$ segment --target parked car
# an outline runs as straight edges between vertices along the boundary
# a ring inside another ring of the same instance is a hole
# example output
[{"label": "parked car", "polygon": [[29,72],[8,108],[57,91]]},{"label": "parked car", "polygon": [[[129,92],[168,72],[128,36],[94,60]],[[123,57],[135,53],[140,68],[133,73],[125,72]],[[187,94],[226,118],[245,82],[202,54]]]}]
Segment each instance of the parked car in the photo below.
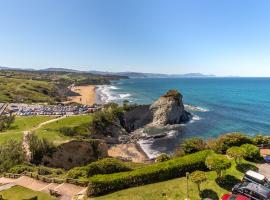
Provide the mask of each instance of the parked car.
[{"label": "parked car", "polygon": [[252,200],[250,198],[243,195],[231,194],[226,194],[222,196],[221,200]]},{"label": "parked car", "polygon": [[264,156],[266,157],[264,159],[266,163],[270,163],[270,155],[266,155],[268,156]]},{"label": "parked car", "polygon": [[253,200],[270,200],[270,190],[269,190],[263,186],[255,183],[249,182],[243,182],[237,184],[233,187],[232,192],[234,194],[240,194],[248,197]]},{"label": "parked car", "polygon": [[248,170],[245,174],[243,178],[243,182],[244,181],[250,182],[262,185],[268,189],[270,190],[270,181],[266,178],[267,177],[263,175],[254,171],[250,170]]}]

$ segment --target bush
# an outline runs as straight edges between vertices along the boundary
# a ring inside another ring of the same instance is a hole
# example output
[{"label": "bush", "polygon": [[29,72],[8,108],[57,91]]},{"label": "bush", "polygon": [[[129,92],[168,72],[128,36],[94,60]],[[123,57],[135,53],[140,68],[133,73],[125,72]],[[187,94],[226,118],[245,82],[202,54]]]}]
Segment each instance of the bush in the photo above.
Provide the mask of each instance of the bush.
[{"label": "bush", "polygon": [[86,167],[76,167],[68,171],[67,176],[69,178],[76,179],[83,178],[87,178],[88,176],[88,171]]},{"label": "bush", "polygon": [[13,167],[9,170],[9,173],[18,174],[20,174],[24,172],[33,172],[35,171],[35,167],[34,167],[30,165],[20,164],[22,165],[17,165]]},{"label": "bush", "polygon": [[162,162],[166,161],[170,159],[169,155],[165,154],[167,153],[163,153],[159,155],[155,160],[155,162]]},{"label": "bush", "polygon": [[206,176],[205,172],[201,171],[194,171],[194,172],[190,174],[190,178],[192,182],[194,182],[197,186],[199,192],[201,192],[201,188],[200,187],[201,183],[205,182],[207,180],[207,176]]},{"label": "bush", "polygon": [[240,146],[243,144],[250,144],[252,143],[252,139],[249,137],[241,133],[232,133],[224,135],[223,135],[219,137],[215,140],[212,140],[208,141],[208,146],[217,153],[221,153],[222,154],[226,153],[227,149],[234,146]]},{"label": "bush", "polygon": [[257,135],[252,138],[253,144],[258,145],[262,145],[262,146],[266,145],[270,145],[270,136],[261,135]]},{"label": "bush", "polygon": [[235,160],[236,163],[240,163],[241,162],[243,158],[245,153],[245,149],[244,149],[240,147],[232,147],[230,148],[226,151],[226,153],[227,155]]},{"label": "bush", "polygon": [[88,177],[99,174],[110,174],[119,172],[123,172],[133,170],[129,167],[123,162],[117,159],[113,158],[105,158],[100,160],[99,160],[90,164],[86,167],[88,172]]},{"label": "bush", "polygon": [[43,166],[39,166],[38,169],[38,174],[41,175],[48,175],[53,174],[53,170],[50,168]]},{"label": "bush", "polygon": [[8,116],[2,115],[4,116],[0,116],[0,131],[3,131],[9,128],[14,121],[15,120],[15,116],[11,115],[13,116]]},{"label": "bush", "polygon": [[208,155],[211,151],[206,150],[178,158],[175,158],[165,162],[157,163],[128,172],[124,172],[107,175],[97,175],[90,178],[89,181],[88,191],[87,192],[88,196],[96,196],[105,194],[127,188],[148,184],[166,180],[182,176],[184,176],[186,172],[192,172],[196,170],[202,170],[206,169],[205,160]]},{"label": "bush", "polygon": [[243,148],[245,152],[244,154],[244,157],[246,160],[253,161],[259,160],[261,156],[260,157],[260,152],[259,148],[251,144],[245,144],[241,146],[242,150]]},{"label": "bush", "polygon": [[186,139],[181,145],[181,147],[186,154],[194,153],[200,151],[204,150],[208,147],[207,146],[204,140],[200,138],[194,137],[195,138]]},{"label": "bush", "polygon": [[223,155],[217,154],[210,154],[206,159],[205,164],[208,168],[209,169],[216,172],[217,173],[217,177],[220,178],[222,177],[222,172],[231,167],[231,163],[227,157]]},{"label": "bush", "polygon": [[66,136],[74,136],[76,133],[75,129],[72,127],[61,127],[59,130],[60,133]]}]

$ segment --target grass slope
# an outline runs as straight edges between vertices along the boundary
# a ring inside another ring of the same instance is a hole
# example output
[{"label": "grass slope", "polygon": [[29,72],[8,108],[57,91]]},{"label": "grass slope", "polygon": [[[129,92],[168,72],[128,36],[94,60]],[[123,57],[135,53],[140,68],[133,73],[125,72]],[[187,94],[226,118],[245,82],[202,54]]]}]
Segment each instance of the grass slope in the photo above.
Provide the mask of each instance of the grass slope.
[{"label": "grass slope", "polygon": [[0,77],[0,102],[23,102],[27,103],[36,102],[42,102],[51,103],[55,101],[56,93],[56,89],[52,83],[44,81],[30,80],[26,79],[22,79],[10,78]]},{"label": "grass slope", "polygon": [[48,194],[46,193],[38,192],[19,186],[15,186],[7,190],[3,191],[0,192],[0,195],[2,195],[4,199],[11,200],[15,200],[30,199],[34,197],[37,197],[38,200],[56,200],[56,198],[54,198]]},{"label": "grass slope", "polygon": [[[111,200],[115,199],[120,200],[127,200],[125,199],[134,200],[184,200],[186,197],[186,177],[181,177],[183,178],[179,178],[171,180],[143,186],[128,189],[117,192],[107,195],[99,197],[94,198],[94,200]],[[218,200],[223,194],[228,193],[228,188],[223,186],[219,186],[215,181],[216,177],[216,172],[207,172],[208,181],[201,185],[201,189],[204,195],[209,194],[211,195],[207,197],[212,197],[213,200]],[[189,191],[190,199],[195,200],[200,200],[201,198],[198,191],[197,186],[193,182],[189,181]],[[237,170],[234,164],[228,171],[227,169],[226,175],[233,176],[238,179],[241,179],[243,174]]]},{"label": "grass slope", "polygon": [[43,126],[35,131],[35,134],[40,137],[45,138],[50,141],[55,143],[56,144],[60,144],[67,141],[68,140],[72,139],[72,137],[66,136],[60,133],[59,129],[63,127],[75,127],[83,125],[88,123],[91,121],[92,117],[91,115],[79,115],[77,116],[70,116],[66,118],[51,123]]},{"label": "grass slope", "polygon": [[0,132],[0,144],[10,139],[18,140],[22,140],[23,136],[23,131],[28,130],[29,130],[35,127],[39,124],[43,122],[47,121],[53,118],[54,117],[44,116],[16,116],[15,121],[8,130],[4,131],[5,132]]}]

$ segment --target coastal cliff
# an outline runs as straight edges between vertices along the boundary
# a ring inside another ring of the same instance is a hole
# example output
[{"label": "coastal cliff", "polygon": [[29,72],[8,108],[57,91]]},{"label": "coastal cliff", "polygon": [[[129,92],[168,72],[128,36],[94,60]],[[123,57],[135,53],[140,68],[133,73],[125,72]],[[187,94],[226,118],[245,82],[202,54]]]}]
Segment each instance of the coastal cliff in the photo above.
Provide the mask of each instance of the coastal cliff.
[{"label": "coastal cliff", "polygon": [[190,114],[186,111],[185,111],[182,99],[183,97],[178,91],[174,90],[169,90],[166,94],[162,96],[150,106],[150,112],[152,113],[153,119],[152,123],[150,124],[153,126],[164,126],[169,124],[170,125],[183,123],[188,121],[190,117]]}]

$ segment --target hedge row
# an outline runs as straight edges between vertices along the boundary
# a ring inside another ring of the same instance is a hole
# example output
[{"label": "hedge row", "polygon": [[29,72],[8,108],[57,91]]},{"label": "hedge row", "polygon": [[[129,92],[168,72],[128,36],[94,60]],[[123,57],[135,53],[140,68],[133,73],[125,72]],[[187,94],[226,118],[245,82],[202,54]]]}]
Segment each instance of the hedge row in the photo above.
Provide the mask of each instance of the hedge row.
[{"label": "hedge row", "polygon": [[184,176],[186,172],[192,172],[196,170],[202,170],[206,169],[205,162],[207,155],[212,151],[207,150],[188,155],[183,157],[171,159],[171,160],[151,165],[131,171],[112,174],[102,175],[97,175],[90,178],[87,192],[88,196],[97,196],[106,194],[123,189],[143,185],[163,181],[182,176]]}]

